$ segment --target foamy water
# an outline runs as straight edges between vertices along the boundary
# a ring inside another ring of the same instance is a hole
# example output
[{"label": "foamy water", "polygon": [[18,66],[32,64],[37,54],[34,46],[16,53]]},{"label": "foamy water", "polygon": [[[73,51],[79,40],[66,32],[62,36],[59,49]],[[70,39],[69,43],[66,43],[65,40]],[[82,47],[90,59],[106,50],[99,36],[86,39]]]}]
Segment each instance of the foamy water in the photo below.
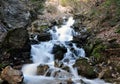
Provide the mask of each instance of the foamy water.
[{"label": "foamy water", "polygon": [[[75,61],[81,57],[85,58],[85,52],[83,48],[80,48],[75,45],[77,44],[72,43],[72,46],[71,46],[65,43],[71,41],[73,39],[73,35],[75,35],[77,34],[73,29],[71,26],[73,25],[75,21],[74,21],[72,17],[70,17],[66,23],[65,21],[65,25],[62,25],[61,28],[59,28],[56,26],[55,25],[54,30],[52,29],[48,32],[50,32],[52,36],[52,40],[51,40],[47,42],[41,42],[40,44],[32,45],[31,46],[31,53],[33,64],[27,64],[23,66],[22,70],[24,77],[24,83],[27,84],[59,84],[59,83],[63,84],[67,84],[66,80],[67,81],[69,80],[73,81],[74,84],[81,84],[80,80],[84,81],[85,83],[86,84],[107,84],[109,83],[105,83],[103,80],[97,79],[91,80],[87,79],[84,77],[79,76],[77,72],[77,68],[73,68],[72,66],[75,62]],[[61,62],[66,66],[68,66],[70,70],[70,72],[65,71],[60,68],[54,66],[54,54],[51,53],[55,44],[59,44],[65,46],[67,50],[67,52],[65,54],[63,59],[59,61]],[[46,71],[51,71],[50,76],[42,75],[36,75],[37,73],[37,66],[41,65],[40,64],[48,65],[49,66],[49,70]],[[76,53],[73,53],[71,50],[72,47]],[[58,76],[54,76],[57,71],[59,71],[60,72],[56,75]],[[67,62],[65,61],[66,59],[70,61]]]}]

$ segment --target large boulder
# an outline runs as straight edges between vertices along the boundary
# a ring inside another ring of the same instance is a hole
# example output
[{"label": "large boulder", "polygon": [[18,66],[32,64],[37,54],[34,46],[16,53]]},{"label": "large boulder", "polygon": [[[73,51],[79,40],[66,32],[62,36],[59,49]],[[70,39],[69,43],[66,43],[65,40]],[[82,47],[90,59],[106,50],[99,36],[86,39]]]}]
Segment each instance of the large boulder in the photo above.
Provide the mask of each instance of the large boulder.
[{"label": "large boulder", "polygon": [[97,76],[94,70],[94,66],[91,66],[89,63],[86,59],[78,59],[74,65],[75,68],[76,66],[78,70],[78,74],[85,77],[90,78],[96,78]]},{"label": "large boulder", "polygon": [[0,6],[1,6],[0,9],[0,13],[2,21],[6,24],[7,27],[12,28],[19,28],[27,26],[30,21],[30,14],[27,7],[26,6],[26,5],[19,0],[0,0],[1,5]]},{"label": "large boulder", "polygon": [[55,57],[55,60],[62,60],[64,56],[64,55],[67,51],[68,50],[64,47],[66,46],[55,44],[53,48],[52,54],[53,53]]},{"label": "large boulder", "polygon": [[26,62],[28,62],[28,60],[30,57],[30,45],[29,36],[27,30],[22,28],[16,28],[18,29],[14,29],[8,32],[3,42],[2,41],[2,46],[1,50],[2,54],[0,61],[1,59],[0,63],[4,63],[4,62],[6,63],[7,61],[7,64],[11,64],[12,66],[14,65],[18,65],[22,64]]},{"label": "large boulder", "polygon": [[27,36],[29,36],[26,29],[20,28],[18,29],[14,29],[8,32],[6,38],[5,36],[4,44],[2,44],[6,47],[14,49],[14,48],[18,48],[19,49],[24,47],[26,43],[29,39],[29,37]]}]

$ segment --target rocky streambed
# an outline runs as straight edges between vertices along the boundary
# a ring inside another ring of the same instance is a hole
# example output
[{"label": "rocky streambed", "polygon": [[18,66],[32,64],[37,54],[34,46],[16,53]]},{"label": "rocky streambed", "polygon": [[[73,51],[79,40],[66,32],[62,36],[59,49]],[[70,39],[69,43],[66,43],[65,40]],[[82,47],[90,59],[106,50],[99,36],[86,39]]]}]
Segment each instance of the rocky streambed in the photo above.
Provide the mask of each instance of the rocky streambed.
[{"label": "rocky streambed", "polygon": [[[56,25],[60,28],[62,23],[63,25],[66,20],[67,22],[67,18],[62,19],[64,15],[59,17],[53,18],[46,18],[50,15],[49,14],[43,15],[39,15],[38,20],[31,22],[37,17],[35,16],[39,13],[38,11],[34,11],[34,8],[37,9],[36,6],[31,9],[26,7],[26,5],[23,0],[22,2],[17,0],[11,0],[5,1],[1,0],[0,3],[4,3],[0,6],[0,18],[0,70],[1,74],[0,79],[1,83],[6,84],[8,83],[13,84],[18,84],[23,82],[23,74],[21,71],[21,69],[24,64],[28,64],[33,63],[32,58],[30,55],[31,51],[31,45],[33,45],[38,44],[42,42],[46,42],[53,38],[52,37],[52,36],[48,30],[53,29],[54,33],[56,30],[52,26]],[[120,49],[116,39],[110,39],[106,41],[102,39],[98,39],[96,36],[96,32],[91,28],[92,29],[86,28],[90,25],[83,24],[90,20],[90,18],[80,14],[75,14],[77,15],[73,15],[75,22],[73,26],[71,27],[76,31],[80,33],[78,34],[73,36],[73,40],[67,43],[66,41],[66,44],[70,47],[72,46],[72,42],[78,45],[76,46],[80,48],[82,47],[85,50],[87,59],[82,57],[78,58],[73,65],[73,68],[77,68],[72,70],[74,71],[74,75],[78,71],[78,75],[80,75],[89,79],[93,79],[98,78],[103,79],[108,82],[113,83],[119,84],[120,80],[120,68],[119,70],[120,64],[119,59]],[[36,74],[40,76],[40,75],[44,75],[48,77],[52,75],[50,74],[53,72],[52,76],[58,78],[62,76],[63,77],[65,73],[69,78],[63,81],[67,84],[72,84],[72,83],[77,80],[72,81],[72,75],[68,73],[72,72],[70,68],[70,66],[66,66],[64,63],[58,62],[64,58],[64,54],[68,51],[64,45],[63,44],[57,45],[59,44],[55,44],[51,53],[55,55],[54,67],[58,68],[57,69],[56,71],[50,69],[52,68],[46,64],[39,64],[35,67],[36,69]],[[87,79],[82,78],[76,82],[80,83],[84,84]],[[51,84],[60,82],[62,79],[56,81],[52,81]],[[44,80],[51,81],[51,78],[45,78],[43,77]],[[74,52],[75,55],[76,52],[73,47],[70,51]],[[63,60],[67,63],[69,63],[68,59]],[[95,82],[99,82],[99,80],[94,80]],[[31,67],[30,69],[26,69],[28,70],[32,70]],[[59,70],[60,67],[63,71]],[[69,14],[67,17],[70,16]],[[35,80],[37,79],[36,77]]]}]

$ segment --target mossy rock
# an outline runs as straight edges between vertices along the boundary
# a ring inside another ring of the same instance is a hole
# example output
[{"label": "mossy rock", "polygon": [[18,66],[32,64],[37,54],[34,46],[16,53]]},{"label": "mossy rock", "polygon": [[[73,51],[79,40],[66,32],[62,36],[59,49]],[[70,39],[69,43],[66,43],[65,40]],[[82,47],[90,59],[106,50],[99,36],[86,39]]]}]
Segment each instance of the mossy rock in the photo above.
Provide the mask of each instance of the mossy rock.
[{"label": "mossy rock", "polygon": [[115,33],[119,33],[120,35],[120,26],[116,29]]},{"label": "mossy rock", "polygon": [[[98,52],[99,51],[100,52],[101,47],[102,49],[103,44],[102,45],[102,40],[101,39],[97,39],[93,38],[93,39],[87,41],[85,46],[84,47],[85,51],[87,52],[87,56],[91,56],[92,55],[96,52]],[[104,47],[103,48],[105,48],[105,44]],[[93,54],[92,54],[92,53],[93,53]]]},{"label": "mossy rock", "polygon": [[12,66],[15,65],[19,65],[24,63],[30,61],[29,58],[30,60],[30,49],[31,49],[30,45],[29,36],[27,30],[23,28],[17,28],[19,29],[15,29],[8,31],[8,32],[3,42],[2,43],[2,47],[0,51],[1,56],[0,57],[0,63],[4,64],[5,62],[5,65],[7,61],[7,65],[8,64]]},{"label": "mossy rock", "polygon": [[116,32],[120,34],[120,30],[119,28]]},{"label": "mossy rock", "polygon": [[105,45],[104,42],[100,39],[94,39],[96,40],[92,40],[94,41],[90,43],[89,44],[88,48],[90,52],[90,58],[94,58],[96,60],[93,60],[97,63],[104,61],[106,58],[103,53],[107,47],[106,43]]},{"label": "mossy rock", "polygon": [[42,32],[49,28],[49,26],[47,25],[42,25],[38,27],[38,31]]},{"label": "mossy rock", "polygon": [[19,29],[14,29],[9,31],[7,34],[7,36],[6,36],[4,41],[3,41],[2,46],[3,48],[12,49],[10,48],[14,49],[15,48],[19,49],[20,47],[20,49],[24,47],[26,43],[29,39],[29,36],[27,30],[23,28],[17,28]]},{"label": "mossy rock", "polygon": [[76,66],[78,70],[78,74],[84,76],[88,78],[96,78],[96,73],[94,71],[94,67],[89,65],[88,61],[85,59],[78,59],[74,65],[75,68]]},{"label": "mossy rock", "polygon": [[98,62],[102,62],[106,60],[106,56],[105,58],[104,54],[102,54],[103,52],[106,48],[106,46],[102,44],[98,44],[100,45],[96,45],[93,49],[92,53],[91,54],[91,58],[92,56],[95,60],[95,62],[100,63]]}]

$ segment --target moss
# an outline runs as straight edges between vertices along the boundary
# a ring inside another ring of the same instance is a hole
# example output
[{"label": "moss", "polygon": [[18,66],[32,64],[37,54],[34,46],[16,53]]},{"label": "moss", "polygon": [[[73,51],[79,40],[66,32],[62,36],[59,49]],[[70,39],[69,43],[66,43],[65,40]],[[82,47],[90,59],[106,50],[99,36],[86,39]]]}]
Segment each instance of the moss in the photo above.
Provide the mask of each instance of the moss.
[{"label": "moss", "polygon": [[[96,52],[96,50],[94,50],[96,47],[97,46],[102,43],[102,40],[101,39],[91,39],[91,40],[88,40],[88,42],[86,43],[86,45],[84,46],[85,51],[86,51],[88,57],[91,56],[96,53],[93,53],[93,52]],[[98,51],[98,49],[97,50]],[[97,48],[98,48],[98,47]],[[92,53],[93,53],[93,54]]]},{"label": "moss", "polygon": [[83,64],[87,65],[88,64],[87,59],[78,59],[75,64],[76,65]]},{"label": "moss", "polygon": [[42,25],[38,28],[41,32],[42,31],[48,28],[48,25]]},{"label": "moss", "polygon": [[88,78],[92,78],[96,77],[96,73],[94,71],[94,67],[89,65],[88,61],[85,59],[78,59],[75,64],[74,66],[78,68],[78,74],[84,76]]},{"label": "moss", "polygon": [[106,49],[106,45],[100,44],[98,45],[96,45],[93,50],[91,54],[92,58],[93,56],[95,60],[95,62],[100,62],[104,61],[105,58],[102,54],[102,52]]},{"label": "moss", "polygon": [[115,67],[117,68],[118,73],[120,73],[120,66]]},{"label": "moss", "polygon": [[102,45],[97,45],[93,50],[92,55],[95,55],[96,53],[96,56],[99,56],[100,51],[104,48]]},{"label": "moss", "polygon": [[107,47],[108,46],[102,43],[104,42],[100,39],[93,39],[90,41],[88,41],[84,48],[85,48],[85,50],[87,54],[88,58],[89,57],[95,58],[95,62],[98,62],[103,60],[104,56],[103,57],[102,53]]},{"label": "moss", "polygon": [[0,63],[0,69],[1,69],[9,65],[9,63],[7,62],[3,63]]},{"label": "moss", "polygon": [[118,28],[117,28],[115,32],[120,34],[120,27]]}]

